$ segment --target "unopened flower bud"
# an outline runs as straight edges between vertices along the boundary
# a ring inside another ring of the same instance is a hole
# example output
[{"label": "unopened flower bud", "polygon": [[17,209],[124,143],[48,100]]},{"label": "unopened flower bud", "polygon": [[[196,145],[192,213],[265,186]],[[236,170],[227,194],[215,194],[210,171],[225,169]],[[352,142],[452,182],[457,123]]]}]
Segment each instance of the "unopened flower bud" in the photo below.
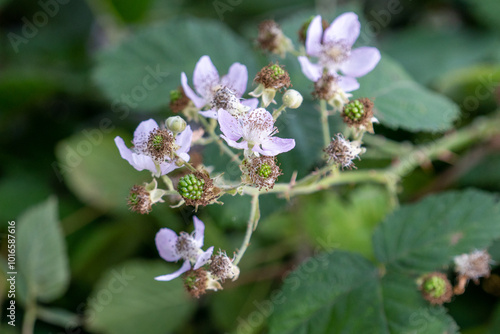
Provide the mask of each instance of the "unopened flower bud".
[{"label": "unopened flower bud", "polygon": [[453,292],[451,284],[447,278],[445,274],[438,272],[435,272],[422,276],[417,282],[424,298],[432,304],[438,304],[440,305],[446,302],[450,302],[453,295]]},{"label": "unopened flower bud", "polygon": [[187,125],[185,120],[179,116],[173,116],[166,119],[165,123],[167,128],[173,132],[174,134],[182,132],[186,127]]},{"label": "unopened flower bud", "polygon": [[284,94],[282,98],[283,104],[287,107],[293,109],[299,108],[303,101],[303,98],[301,94],[297,91],[293,89],[288,89]]}]

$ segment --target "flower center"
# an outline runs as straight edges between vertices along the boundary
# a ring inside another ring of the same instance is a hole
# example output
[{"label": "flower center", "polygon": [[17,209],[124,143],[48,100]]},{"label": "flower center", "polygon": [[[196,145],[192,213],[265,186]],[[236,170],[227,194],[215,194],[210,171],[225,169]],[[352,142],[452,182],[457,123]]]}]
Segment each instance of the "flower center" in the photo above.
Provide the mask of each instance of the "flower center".
[{"label": "flower center", "polygon": [[446,282],[441,278],[436,276],[432,276],[432,277],[425,281],[424,285],[423,283],[423,288],[425,292],[431,295],[432,297],[437,298],[441,297],[446,291]]},{"label": "flower center", "polygon": [[323,45],[322,50],[319,57],[319,62],[330,69],[335,71],[339,69],[340,65],[346,61],[350,57],[351,49],[345,41],[341,40],[339,41],[331,42]]},{"label": "flower center", "polygon": [[272,117],[266,117],[268,112],[264,109],[256,109],[250,112],[247,116],[242,122],[244,135],[243,137],[249,144],[249,146],[258,145],[262,143],[266,138],[272,136],[276,131]]},{"label": "flower center", "polygon": [[156,162],[163,162],[166,158],[171,156],[174,150],[173,145],[174,138],[172,134],[168,130],[162,129],[154,129],[149,135],[147,143],[145,149],[146,153],[152,157]]},{"label": "flower center", "polygon": [[227,87],[221,87],[216,90],[210,103],[211,109],[219,110],[217,109],[221,108],[227,111],[232,114],[235,114],[238,110],[239,101],[235,94],[232,90]]},{"label": "flower center", "polygon": [[179,182],[178,189],[179,192],[182,197],[190,199],[195,200],[201,199],[204,189],[205,184],[205,180],[196,178],[195,174],[190,174],[181,178]]},{"label": "flower center", "polygon": [[258,175],[264,178],[268,178],[272,172],[271,166],[269,164],[265,163],[259,168]]},{"label": "flower center", "polygon": [[185,232],[180,232],[179,236],[176,243],[176,248],[180,256],[185,260],[193,261],[193,263],[197,259],[199,252],[199,247],[197,247],[196,242],[192,236]]},{"label": "flower center", "polygon": [[275,64],[270,67],[272,71],[272,77],[275,79],[277,79],[285,73],[283,69],[278,65]]}]

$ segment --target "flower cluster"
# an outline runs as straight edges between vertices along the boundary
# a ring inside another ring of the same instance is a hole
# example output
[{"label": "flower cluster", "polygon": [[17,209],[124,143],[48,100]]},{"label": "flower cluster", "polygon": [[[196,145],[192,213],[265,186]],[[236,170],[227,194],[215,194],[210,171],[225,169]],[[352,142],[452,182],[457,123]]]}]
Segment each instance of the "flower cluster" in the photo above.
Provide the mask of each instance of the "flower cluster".
[{"label": "flower cluster", "polygon": [[159,281],[169,281],[176,278],[185,273],[185,285],[188,292],[195,297],[199,297],[208,290],[218,290],[223,288],[219,282],[229,278],[236,279],[239,274],[239,269],[232,262],[225,253],[221,252],[216,256],[212,256],[214,247],[212,246],[205,251],[201,250],[204,243],[204,233],[205,227],[203,222],[194,215],[193,220],[195,228],[194,232],[190,234],[182,232],[178,235],[172,230],[167,228],[163,228],[157,233],[155,238],[156,246],[160,256],[168,262],[176,262],[180,260],[184,261],[180,269],[172,273],[156,277],[155,279]]},{"label": "flower cluster", "polygon": [[[180,74],[180,86],[170,93],[170,110],[178,116],[169,117],[160,125],[152,119],[141,122],[134,133],[130,148],[121,137],[116,137],[115,142],[122,158],[138,171],[147,170],[152,174],[152,182],[133,186],[128,197],[128,205],[132,211],[147,215],[156,203],[164,202],[163,196],[178,203],[174,208],[184,204],[195,208],[219,202],[219,198],[225,194],[253,194],[252,208],[248,226],[250,232],[256,228],[260,215],[258,197],[261,191],[276,190],[275,184],[282,171],[278,162],[278,155],[295,149],[296,139],[278,137],[279,118],[286,110],[299,108],[304,100],[301,93],[293,89],[291,77],[284,66],[274,62],[262,68],[254,77],[254,90],[247,93],[248,71],[246,66],[236,61],[222,77],[209,56],[204,54],[194,66],[191,88],[185,71]],[[307,31],[305,39],[306,54],[297,57],[303,72],[314,84],[315,90],[313,96],[323,101],[320,109],[328,163],[327,168],[355,168],[353,161],[363,152],[361,137],[366,132],[373,132],[373,102],[365,98],[349,102],[350,92],[360,87],[357,78],[371,71],[381,58],[377,48],[365,47],[351,48],[359,34],[360,24],[354,12],[340,15],[329,27],[318,15],[300,30]],[[225,251],[220,250],[217,255],[213,254],[214,246],[203,251],[205,224],[194,216],[194,230],[191,234],[184,232],[177,233],[168,228],[162,228],[157,234],[155,240],[159,255],[168,262],[184,261],[176,272],[156,277],[157,281],[169,281],[182,275],[186,289],[192,296],[199,297],[209,290],[219,290],[226,279],[236,280],[240,274],[237,265],[249,244],[247,239],[232,260]],[[228,185],[222,173],[212,177],[212,167],[204,165],[199,153],[208,143],[215,143],[239,165],[242,180],[237,184]],[[293,44],[275,21],[266,21],[259,26],[258,44],[265,50],[283,57],[289,52],[296,53]],[[354,129],[354,138],[351,142],[338,133],[330,143],[327,103],[340,111],[345,123]],[[280,93],[282,103],[277,109],[268,109],[277,102]],[[166,185],[166,190],[159,187],[157,178]],[[293,186],[294,178],[288,187]]]}]

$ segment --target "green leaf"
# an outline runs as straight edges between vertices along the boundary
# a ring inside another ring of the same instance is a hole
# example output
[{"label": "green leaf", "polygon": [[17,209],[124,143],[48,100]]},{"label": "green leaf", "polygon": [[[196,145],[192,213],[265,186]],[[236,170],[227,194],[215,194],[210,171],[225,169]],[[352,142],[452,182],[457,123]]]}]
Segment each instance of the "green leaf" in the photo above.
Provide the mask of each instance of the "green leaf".
[{"label": "green leaf", "polygon": [[488,334],[495,334],[500,332],[500,304],[498,304],[495,308],[494,314],[492,318],[492,321],[491,326],[487,332],[485,333]]},{"label": "green leaf", "polygon": [[59,143],[56,148],[56,155],[58,159],[58,172],[64,179],[67,185],[80,200],[92,206],[105,210],[111,210],[122,212],[127,210],[127,198],[131,187],[135,184],[140,184],[151,181],[151,173],[147,171],[137,172],[126,160],[122,159],[114,142],[114,136],[121,136],[128,144],[133,135],[115,131],[108,134],[109,130],[104,131],[97,129],[83,131]]},{"label": "green leaf", "polygon": [[402,269],[417,273],[432,271],[447,265],[456,255],[470,252],[475,249],[487,248],[495,238],[500,237],[500,208],[494,195],[475,190],[468,190],[461,192],[450,192],[428,197],[416,204],[404,206],[389,216],[375,231],[373,240],[375,253],[378,260],[386,265],[388,269]]},{"label": "green leaf", "polygon": [[320,333],[374,333],[373,328],[380,328],[384,326],[378,303],[377,279],[378,271],[370,262],[360,256],[345,252],[334,252],[321,254],[304,262],[300,267],[289,275],[285,281],[282,289],[285,303],[278,304],[270,322],[270,334],[299,333],[315,334]]},{"label": "green leaf", "polygon": [[237,36],[221,23],[217,21],[184,18],[170,21],[164,24],[150,26],[139,30],[115,48],[106,50],[100,54],[97,60],[98,64],[94,74],[94,79],[111,101],[115,102],[117,107],[128,109],[150,110],[168,105],[170,91],[180,86],[180,72],[186,72],[189,83],[193,86],[192,75],[196,63],[202,55],[209,55],[221,76],[227,73],[229,66],[236,61],[247,65],[250,81],[256,71],[256,65],[250,48],[247,43]]},{"label": "green leaf", "polygon": [[125,334],[147,333],[154,334],[175,332],[189,317],[194,309],[194,303],[184,290],[181,279],[165,282],[155,281],[154,277],[175,271],[180,265],[171,265],[161,261],[130,261],[107,272],[95,287],[86,310],[87,330],[112,334],[116,333]]},{"label": "green leaf", "polygon": [[479,1],[471,0],[463,0],[468,5],[467,12],[473,15],[476,19],[478,23],[490,27],[493,31],[498,33],[498,29],[500,29],[500,21],[498,17],[498,13],[500,12],[500,2],[493,0],[483,0]]},{"label": "green leaf", "polygon": [[299,213],[292,213],[290,219],[297,219],[301,222],[307,221],[305,228],[314,244],[327,249],[334,248],[355,251],[373,259],[373,252],[371,240],[374,227],[383,219],[390,208],[389,196],[385,190],[380,187],[368,185],[355,189],[346,200],[331,192],[326,192],[309,196],[301,199],[301,204],[298,208]]},{"label": "green leaf", "polygon": [[119,14],[122,19],[127,22],[133,22],[140,21],[144,16],[149,9],[153,1],[151,0],[140,1],[128,0],[110,0],[110,5],[114,6],[116,10],[117,14]]},{"label": "green leaf", "polygon": [[419,82],[423,84],[428,84],[445,73],[487,60],[492,57],[500,56],[500,46],[497,36],[480,31],[449,29],[431,29],[427,27],[418,27],[399,31],[391,34],[381,42],[381,49],[395,59]]},{"label": "green leaf", "polygon": [[462,186],[472,186],[490,190],[499,191],[500,189],[500,175],[498,172],[500,169],[500,154],[493,154],[486,157],[470,170],[466,173],[460,178],[459,183]]},{"label": "green leaf", "polygon": [[387,333],[410,333],[414,334],[419,333],[423,334],[430,333],[448,333],[446,334],[458,333],[458,327],[449,315],[444,307],[430,306],[428,302],[424,300],[419,291],[414,279],[407,276],[394,273],[389,273],[381,279],[381,289],[382,295],[383,311],[387,320],[388,329]]},{"label": "green leaf", "polygon": [[419,294],[415,282],[409,277],[391,274],[380,279],[378,269],[361,256],[345,252],[338,251],[328,254],[321,254],[305,262],[286,278],[282,291],[281,303],[276,303],[276,310],[270,321],[270,334],[319,333],[371,333],[375,334],[404,333],[456,333],[456,326],[451,318],[447,316],[443,307],[430,307]]},{"label": "green leaf", "polygon": [[359,79],[360,89],[353,92],[354,98],[363,97],[368,97],[374,100],[375,108],[375,115],[382,124],[393,129],[401,128],[410,131],[428,131],[432,132],[449,130],[459,115],[459,107],[446,97],[431,91],[413,81],[403,68],[388,56],[383,54],[380,62],[372,72]]},{"label": "green leaf", "polygon": [[16,228],[17,254],[19,273],[23,278],[28,288],[28,293],[31,298],[36,298],[43,302],[50,302],[63,295],[67,288],[70,279],[69,274],[68,262],[64,237],[58,219],[57,200],[53,197],[40,204],[27,210],[24,214],[19,217]]}]

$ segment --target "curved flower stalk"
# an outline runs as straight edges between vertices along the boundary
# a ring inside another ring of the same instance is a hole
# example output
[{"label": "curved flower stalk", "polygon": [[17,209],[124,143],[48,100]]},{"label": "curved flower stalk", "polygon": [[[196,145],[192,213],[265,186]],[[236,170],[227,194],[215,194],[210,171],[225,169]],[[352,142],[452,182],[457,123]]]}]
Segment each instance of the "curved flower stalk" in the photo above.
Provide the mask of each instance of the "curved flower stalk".
[{"label": "curved flower stalk", "polygon": [[193,219],[195,230],[191,235],[185,232],[181,232],[179,236],[171,229],[165,228],[160,229],[155,238],[156,246],[161,257],[168,262],[175,262],[183,258],[184,262],[180,269],[170,274],[154,277],[159,281],[169,281],[192,269],[196,270],[208,263],[212,255],[214,247],[213,246],[204,251],[201,248],[204,242],[204,233],[205,227],[203,222],[194,215]]},{"label": "curved flower stalk", "polygon": [[226,141],[229,146],[240,149],[244,149],[247,156],[252,152],[257,154],[261,154],[265,156],[275,156],[278,154],[289,151],[295,147],[295,139],[285,139],[272,136],[277,133],[277,129],[274,125],[274,120],[271,114],[263,108],[257,108],[240,117],[236,118],[223,109],[219,109],[218,118],[220,128],[223,133],[222,138]]},{"label": "curved flower stalk", "polygon": [[[209,108],[205,111],[200,111],[201,115],[211,118],[216,118],[218,109],[214,103],[217,91],[221,89],[228,89],[234,96],[235,100],[239,103],[240,98],[242,97],[246,89],[248,78],[248,72],[246,66],[239,63],[232,64],[227,74],[221,78],[216,68],[213,64],[209,56],[205,55],[200,58],[195,67],[193,75],[193,81],[196,93],[190,88],[187,77],[183,71],[181,74],[181,81],[182,87],[187,97],[192,100],[195,106],[200,109],[204,107]],[[259,102],[256,99],[244,100],[239,107],[245,111],[249,110]]]},{"label": "curved flower stalk", "polygon": [[126,160],[138,171],[147,170],[151,171],[156,178],[161,175],[165,175],[178,168],[176,164],[177,156],[185,161],[189,161],[190,157],[188,153],[190,149],[193,132],[189,126],[175,136],[170,130],[164,129],[160,129],[156,121],[149,119],[149,120],[141,122],[134,132],[133,147],[127,148],[123,139],[119,136],[115,137],[115,142],[122,158]]},{"label": "curved flower stalk", "polygon": [[324,71],[335,77],[340,76],[338,80],[338,84],[343,90],[347,92],[355,90],[359,88],[359,84],[356,79],[369,73],[378,63],[381,57],[379,50],[374,47],[361,47],[352,49],[354,43],[358,37],[360,32],[360,23],[356,14],[349,12],[341,15],[334,20],[329,27],[323,31],[321,15],[316,16],[312,21],[307,31],[306,46],[306,51],[307,55],[317,58],[317,63],[312,63],[307,57],[303,56],[298,58],[303,72],[306,77],[312,81],[316,82],[321,78]]}]

